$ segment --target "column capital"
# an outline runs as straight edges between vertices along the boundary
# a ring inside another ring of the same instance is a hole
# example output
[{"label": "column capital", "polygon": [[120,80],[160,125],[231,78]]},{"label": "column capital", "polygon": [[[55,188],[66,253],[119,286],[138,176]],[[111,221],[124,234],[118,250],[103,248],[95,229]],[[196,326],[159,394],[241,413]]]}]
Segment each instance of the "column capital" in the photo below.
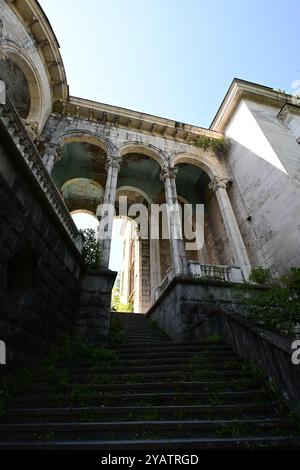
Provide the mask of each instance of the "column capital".
[{"label": "column capital", "polygon": [[106,158],[107,161],[106,162],[105,167],[107,171],[110,168],[116,168],[119,170],[121,165],[122,157],[118,156],[119,155],[108,154]]},{"label": "column capital", "polygon": [[161,180],[165,180],[167,178],[176,178],[178,172],[178,168],[177,167],[165,166],[164,166],[161,171]]},{"label": "column capital", "polygon": [[211,181],[209,184],[209,189],[211,189],[215,192],[219,189],[226,189],[228,184],[232,181],[228,178],[223,178],[216,176],[211,180]]}]

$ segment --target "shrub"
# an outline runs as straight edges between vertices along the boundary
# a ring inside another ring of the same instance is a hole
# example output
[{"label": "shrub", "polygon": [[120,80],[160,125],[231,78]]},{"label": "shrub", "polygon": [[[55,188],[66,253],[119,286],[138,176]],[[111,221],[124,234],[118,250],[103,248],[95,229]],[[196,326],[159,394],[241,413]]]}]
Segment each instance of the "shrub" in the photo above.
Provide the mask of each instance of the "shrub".
[{"label": "shrub", "polygon": [[260,284],[270,284],[271,277],[269,269],[266,269],[262,267],[257,267],[252,269],[249,278],[250,281]]},{"label": "shrub", "polygon": [[278,279],[278,284],[273,284],[270,289],[258,293],[255,297],[247,300],[251,307],[251,317],[260,324],[272,330],[292,336],[295,334],[295,329],[300,323],[300,268],[292,268],[289,275],[286,275]]},{"label": "shrub", "polygon": [[90,269],[94,269],[100,265],[101,260],[99,243],[95,229],[85,229],[80,231],[84,238],[82,255],[85,268]]}]

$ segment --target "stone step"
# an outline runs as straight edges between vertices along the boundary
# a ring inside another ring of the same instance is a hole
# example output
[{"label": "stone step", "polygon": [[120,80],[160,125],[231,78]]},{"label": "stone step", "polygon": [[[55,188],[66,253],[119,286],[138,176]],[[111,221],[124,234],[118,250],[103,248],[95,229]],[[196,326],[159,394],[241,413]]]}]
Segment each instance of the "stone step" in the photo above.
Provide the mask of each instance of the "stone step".
[{"label": "stone step", "polygon": [[[179,353],[175,355],[162,358],[147,358],[121,359],[117,359],[116,364],[121,367],[125,367],[149,365],[164,365],[185,364],[187,365],[193,363],[210,367],[222,368],[222,366],[226,368],[230,366],[230,365],[239,367],[241,363],[239,359],[235,356],[229,360],[219,356],[218,357],[199,355],[194,353],[185,355],[181,357]],[[85,370],[90,367],[90,363],[86,362],[76,362],[76,364],[72,363],[62,363],[57,366],[61,369],[68,370],[77,368]]]},{"label": "stone step", "polygon": [[[189,391],[197,392],[240,391],[255,390],[257,384],[252,380],[243,379],[241,380],[230,380],[179,382],[155,382],[133,383],[131,384],[119,382],[113,383],[96,384],[94,383],[81,381],[80,384],[83,389],[87,388],[99,392],[103,391],[107,393],[116,392],[122,392],[126,393],[130,392],[137,393],[142,393],[151,392],[155,393],[160,392],[179,393]],[[23,398],[28,394],[32,394],[35,390],[45,392],[52,388],[50,384],[33,384],[31,388],[22,393]],[[55,389],[58,385],[55,382]],[[73,388],[74,384],[70,386]]]},{"label": "stone step", "polygon": [[121,359],[117,360],[118,365],[128,367],[136,365],[136,366],[149,365],[170,365],[179,364],[177,365],[194,363],[192,364],[206,365],[210,367],[214,367],[218,368],[222,366],[226,368],[231,364],[234,365],[241,364],[238,358],[234,355],[232,360],[225,359],[219,356],[216,357],[195,354],[181,356],[177,355],[159,358],[151,358],[125,359],[127,360]]},{"label": "stone step", "polygon": [[0,439],[11,440],[23,440],[36,438],[49,440],[54,439],[63,439],[67,440],[80,439],[108,439],[115,440],[120,439],[153,438],[158,437],[161,439],[166,438],[185,438],[189,437],[198,438],[211,438],[220,437],[224,435],[238,438],[250,436],[258,436],[267,434],[274,436],[282,435],[283,432],[288,433],[294,432],[288,419],[280,418],[274,418],[269,420],[253,419],[231,420],[181,420],[175,421],[167,420],[163,421],[151,420],[147,421],[147,425],[145,428],[145,421],[123,422],[55,423],[57,422],[42,423],[12,424],[0,425]]},{"label": "stone step", "polygon": [[[223,343],[213,343],[209,342],[195,343],[186,343],[164,342],[159,342],[156,344],[154,344],[150,347],[146,349],[157,352],[172,351],[202,351],[206,350],[213,351],[219,350],[234,351],[227,344]],[[112,350],[119,352],[128,350],[132,352],[137,351],[144,351],[144,346],[143,342],[140,344],[131,345],[125,344],[111,347]]]},{"label": "stone step", "polygon": [[123,382],[128,383],[132,383],[150,381],[174,381],[176,380],[181,381],[195,379],[214,379],[235,378],[233,379],[243,378],[242,372],[238,370],[225,370],[219,371],[211,369],[212,370],[187,370],[184,368],[180,370],[179,367],[177,370],[161,372],[157,371],[148,371],[145,367],[142,372],[134,371],[129,372],[125,370],[110,371],[97,373],[97,371],[88,373],[77,374],[71,372],[69,376],[71,382],[81,383],[83,380],[90,381],[94,383],[100,383],[110,381],[119,381],[121,376]]},{"label": "stone step", "polygon": [[5,421],[14,422],[19,422],[22,417],[28,422],[37,416],[40,421],[73,421],[81,417],[80,421],[88,422],[92,419],[98,421],[105,421],[122,420],[129,421],[144,420],[144,421],[156,419],[162,420],[167,419],[212,419],[217,416],[223,419],[229,419],[245,417],[267,419],[277,416],[276,408],[274,403],[255,403],[245,403],[222,405],[179,405],[161,406],[157,405],[151,406],[117,406],[113,407],[109,406],[76,406],[70,407],[60,406],[59,408],[57,403],[47,407],[32,407],[7,409],[4,415]]},{"label": "stone step", "polygon": [[[173,351],[145,351],[144,352],[140,351],[128,352],[130,351],[123,351],[117,352],[119,358],[124,360],[127,359],[137,359],[137,357],[141,357],[143,359],[160,358],[162,359],[167,358],[174,357],[174,354],[180,353],[180,351]],[[186,350],[181,352],[181,357],[192,357],[196,355],[196,354],[202,357],[219,358],[224,358],[224,361],[229,360],[228,358],[237,358],[236,354],[229,350],[209,351],[205,351],[201,352],[198,350],[189,350],[191,351]]]},{"label": "stone step", "polygon": [[171,405],[226,404],[235,404],[253,402],[258,402],[262,404],[270,403],[264,391],[246,392],[229,392],[191,393],[175,392],[171,393],[143,394],[133,393],[127,394],[107,394],[90,387],[83,387],[81,385],[79,391],[75,388],[70,386],[51,393],[42,392],[30,395],[23,395],[10,400],[7,404],[8,409],[32,407],[38,408],[52,406],[69,406],[74,403],[82,405],[101,406],[119,406],[124,404],[141,405]]},{"label": "stone step", "polygon": [[175,371],[182,373],[190,373],[195,372],[195,374],[200,373],[215,374],[217,373],[233,375],[240,375],[241,365],[230,365],[229,362],[227,366],[220,363],[213,365],[214,364],[200,363],[194,364],[189,361],[177,364],[165,364],[162,360],[161,364],[144,364],[140,365],[136,364],[127,364],[123,360],[123,366],[118,364],[105,369],[96,366],[92,368],[88,367],[71,367],[68,369],[70,377],[71,376],[80,374],[81,377],[85,377],[86,375],[106,373],[116,375],[127,375],[132,373],[141,374],[143,375],[153,373],[158,374],[168,372],[172,373]]},{"label": "stone step", "polygon": [[159,450],[163,451],[170,450],[185,450],[190,451],[191,449],[226,450],[273,449],[297,449],[300,445],[300,438],[296,437],[267,436],[263,437],[224,438],[201,438],[165,439],[114,440],[87,440],[83,441],[77,440],[73,441],[57,440],[40,442],[19,441],[4,443],[0,443],[0,449],[15,450],[36,450],[40,449],[47,450],[101,450],[105,451],[112,450]]},{"label": "stone step", "polygon": [[[159,354],[148,354],[144,356],[140,356],[136,354],[132,354],[127,358],[128,354],[126,352],[125,358],[121,352],[116,360],[112,365],[118,365],[123,366],[128,364],[128,366],[134,365],[161,364],[187,364],[191,362],[201,365],[211,364],[212,366],[215,364],[224,364],[225,366],[231,362],[237,363],[241,363],[237,355],[232,352],[224,354],[205,352],[190,351],[181,353],[180,352],[170,352]],[[56,368],[64,369],[85,368],[90,367],[90,362],[86,361],[81,362],[77,361],[74,363],[59,363]],[[99,367],[96,362],[95,368]],[[100,365],[105,366],[105,362]],[[109,363],[107,367],[112,367]]]}]

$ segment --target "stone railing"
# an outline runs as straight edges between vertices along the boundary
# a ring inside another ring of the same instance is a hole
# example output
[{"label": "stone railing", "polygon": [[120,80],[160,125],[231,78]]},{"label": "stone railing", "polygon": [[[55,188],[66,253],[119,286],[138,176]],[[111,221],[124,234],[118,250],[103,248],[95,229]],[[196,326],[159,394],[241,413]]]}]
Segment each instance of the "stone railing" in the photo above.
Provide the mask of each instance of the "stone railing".
[{"label": "stone railing", "polygon": [[[190,261],[187,263],[188,273],[187,277],[209,279],[226,282],[234,282],[239,283],[244,281],[243,275],[240,267],[236,266],[211,265],[205,264],[201,264],[195,261]],[[174,277],[174,272],[171,266],[167,271],[165,276],[163,280],[160,285],[155,288],[154,293],[154,302],[158,299],[161,294],[170,283]]]},{"label": "stone railing", "polygon": [[198,340],[213,335],[221,336],[240,356],[248,357],[258,364],[264,371],[267,377],[277,385],[290,408],[296,408],[299,414],[300,392],[300,365],[294,365],[292,361],[292,355],[293,351],[292,347],[293,339],[281,335],[264,329],[242,315],[234,311],[225,311],[221,308],[203,317],[196,325],[194,331],[194,339]]},{"label": "stone railing", "polygon": [[80,253],[82,250],[82,238],[59,192],[46,169],[39,153],[31,138],[27,132],[16,110],[7,96],[5,102],[0,102],[0,122],[4,127],[18,149],[20,154],[28,166],[39,185],[44,192],[48,200],[70,237]]},{"label": "stone railing", "polygon": [[195,261],[189,261],[187,265],[188,269],[188,275],[195,277],[203,278],[207,278],[217,280],[229,282],[244,282],[243,274],[240,267],[236,266],[211,265],[207,264],[201,264]]},{"label": "stone railing", "polygon": [[174,277],[174,273],[172,267],[170,267],[167,271],[165,276],[163,280],[160,285],[155,288],[154,293],[154,300],[157,300],[161,294],[172,280]]}]

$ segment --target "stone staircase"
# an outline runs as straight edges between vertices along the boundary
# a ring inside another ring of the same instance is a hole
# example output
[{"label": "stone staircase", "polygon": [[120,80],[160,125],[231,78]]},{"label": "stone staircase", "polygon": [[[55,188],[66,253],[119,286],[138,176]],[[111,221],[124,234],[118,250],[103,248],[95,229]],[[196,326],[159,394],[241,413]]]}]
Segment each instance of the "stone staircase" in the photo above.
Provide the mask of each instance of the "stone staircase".
[{"label": "stone staircase", "polygon": [[245,365],[227,345],[215,338],[187,344],[175,344],[142,314],[113,314],[123,326],[127,336],[126,344],[111,347],[118,357],[115,361],[104,369],[89,363],[61,364],[57,366],[67,377],[66,382],[60,381],[61,387],[38,381],[8,402],[0,424],[0,449],[54,449],[137,450],[212,449],[299,448],[300,436],[284,405],[266,389],[263,382],[250,372]]}]

